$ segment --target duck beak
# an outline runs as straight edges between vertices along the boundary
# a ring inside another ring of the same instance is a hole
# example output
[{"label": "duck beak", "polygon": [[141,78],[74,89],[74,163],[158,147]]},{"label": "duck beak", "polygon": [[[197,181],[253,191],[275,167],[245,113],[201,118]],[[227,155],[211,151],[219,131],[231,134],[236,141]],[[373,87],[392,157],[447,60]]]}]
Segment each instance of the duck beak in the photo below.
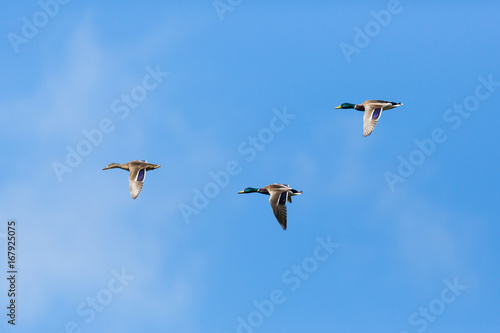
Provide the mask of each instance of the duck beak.
[{"label": "duck beak", "polygon": [[340,109],[341,107],[341,105],[338,106],[333,109]]},{"label": "duck beak", "polygon": [[246,193],[244,191],[239,191],[238,194]]}]

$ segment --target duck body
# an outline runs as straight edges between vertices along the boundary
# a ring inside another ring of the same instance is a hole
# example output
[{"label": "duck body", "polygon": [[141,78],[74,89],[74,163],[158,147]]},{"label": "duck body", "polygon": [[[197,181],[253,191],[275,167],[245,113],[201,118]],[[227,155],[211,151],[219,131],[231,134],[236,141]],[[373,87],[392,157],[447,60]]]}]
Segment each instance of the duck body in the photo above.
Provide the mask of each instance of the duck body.
[{"label": "duck body", "polygon": [[151,164],[144,160],[135,160],[125,164],[113,163],[110,164],[106,167],[102,169],[105,170],[114,168],[118,168],[129,171],[129,178],[130,192],[133,199],[136,199],[142,189],[146,175],[146,171],[150,171],[161,167],[161,165]]},{"label": "duck body", "polygon": [[334,109],[353,109],[364,112],[363,125],[363,136],[367,136],[371,134],[381,115],[383,111],[389,110],[397,107],[403,105],[402,103],[398,103],[389,101],[379,100],[368,100],[360,104],[344,103]]},{"label": "duck body", "polygon": [[248,193],[259,193],[264,194],[270,196],[269,201],[272,208],[274,214],[276,218],[284,231],[287,227],[287,212],[286,203],[287,201],[291,203],[292,201],[291,197],[293,196],[302,194],[303,192],[294,189],[285,184],[274,183],[262,188],[256,188],[248,187],[242,191],[238,192],[239,194]]}]

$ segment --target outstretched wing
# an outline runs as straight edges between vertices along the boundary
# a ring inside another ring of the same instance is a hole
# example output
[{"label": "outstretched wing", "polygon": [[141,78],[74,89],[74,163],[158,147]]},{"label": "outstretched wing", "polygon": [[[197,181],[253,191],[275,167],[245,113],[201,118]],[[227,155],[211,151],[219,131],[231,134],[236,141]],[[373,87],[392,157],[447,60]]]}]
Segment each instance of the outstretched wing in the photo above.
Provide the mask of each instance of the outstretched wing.
[{"label": "outstretched wing", "polygon": [[130,171],[129,181],[130,187],[130,192],[133,199],[136,199],[140,192],[141,192],[146,174],[146,170],[145,169],[135,168],[131,168]]},{"label": "outstretched wing", "polygon": [[371,134],[380,117],[381,116],[383,107],[381,106],[375,106],[369,105],[365,107],[364,120],[363,128],[364,130],[364,134],[363,134],[365,137]]},{"label": "outstretched wing", "polygon": [[283,192],[274,191],[270,193],[270,198],[269,200],[275,216],[283,229],[286,230],[287,226],[287,212],[286,203],[288,194],[287,191]]}]

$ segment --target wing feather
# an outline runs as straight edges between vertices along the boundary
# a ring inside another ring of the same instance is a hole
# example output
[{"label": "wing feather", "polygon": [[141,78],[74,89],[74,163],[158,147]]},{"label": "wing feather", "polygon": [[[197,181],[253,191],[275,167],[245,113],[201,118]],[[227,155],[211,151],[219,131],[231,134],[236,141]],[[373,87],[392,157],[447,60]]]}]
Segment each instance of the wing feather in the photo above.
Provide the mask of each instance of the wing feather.
[{"label": "wing feather", "polygon": [[280,224],[283,230],[286,230],[287,226],[287,211],[286,204],[287,192],[272,191],[269,200],[274,214],[276,218]]},{"label": "wing feather", "polygon": [[364,134],[363,134],[365,137],[371,134],[374,129],[374,128],[381,116],[383,108],[379,106],[375,106],[369,105],[365,107],[364,119],[363,126]]},{"label": "wing feather", "polygon": [[130,192],[133,199],[136,199],[137,197],[140,193],[141,192],[146,174],[146,170],[145,169],[135,168],[131,168],[130,171],[129,182],[130,188]]}]

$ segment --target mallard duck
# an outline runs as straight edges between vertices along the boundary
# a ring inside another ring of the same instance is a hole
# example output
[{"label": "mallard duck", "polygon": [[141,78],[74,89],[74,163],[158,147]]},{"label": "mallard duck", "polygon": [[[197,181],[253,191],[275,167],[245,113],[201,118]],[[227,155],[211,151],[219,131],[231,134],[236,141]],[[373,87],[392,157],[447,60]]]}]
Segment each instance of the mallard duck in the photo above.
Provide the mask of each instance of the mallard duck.
[{"label": "mallard duck", "polygon": [[283,229],[286,230],[287,226],[287,214],[286,201],[292,202],[291,197],[297,195],[301,194],[304,192],[290,188],[288,185],[275,183],[262,188],[256,188],[248,187],[241,191],[237,193],[241,194],[246,193],[251,193],[255,192],[263,194],[270,195],[269,201],[273,210],[275,216],[278,221]]},{"label": "mallard duck", "polygon": [[130,188],[130,192],[133,199],[136,199],[142,189],[146,174],[146,172],[161,167],[160,165],[151,164],[144,160],[135,160],[124,164],[112,163],[102,169],[105,170],[115,168],[120,168],[126,170],[130,172],[129,178]]},{"label": "mallard duck", "polygon": [[334,109],[355,109],[359,111],[364,111],[364,135],[365,137],[371,134],[381,115],[382,111],[388,110],[403,105],[402,103],[398,103],[394,102],[379,100],[368,100],[360,104],[344,103]]}]

